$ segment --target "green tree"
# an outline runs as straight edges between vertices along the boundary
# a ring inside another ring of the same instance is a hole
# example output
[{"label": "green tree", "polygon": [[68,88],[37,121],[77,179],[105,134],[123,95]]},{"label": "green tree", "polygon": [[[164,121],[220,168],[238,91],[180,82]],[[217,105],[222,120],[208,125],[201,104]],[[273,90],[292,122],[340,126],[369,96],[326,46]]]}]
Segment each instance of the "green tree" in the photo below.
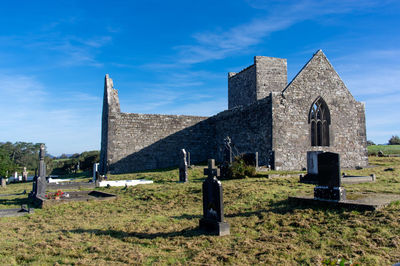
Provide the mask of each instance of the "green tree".
[{"label": "green tree", "polygon": [[400,145],[400,137],[396,135],[394,135],[389,139],[389,143],[387,144],[392,145]]},{"label": "green tree", "polygon": [[8,171],[8,175],[9,174],[15,170],[16,166],[12,161],[9,156],[9,154],[5,149],[1,148],[0,149],[0,176],[5,177],[7,174]]}]

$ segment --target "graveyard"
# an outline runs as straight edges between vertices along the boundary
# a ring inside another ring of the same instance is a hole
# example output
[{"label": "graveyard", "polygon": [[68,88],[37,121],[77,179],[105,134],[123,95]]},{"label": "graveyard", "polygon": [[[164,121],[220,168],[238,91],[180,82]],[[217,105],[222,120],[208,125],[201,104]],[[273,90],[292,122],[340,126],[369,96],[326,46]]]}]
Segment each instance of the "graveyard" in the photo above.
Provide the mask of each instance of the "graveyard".
[{"label": "graveyard", "polygon": [[[289,196],[313,196],[314,185],[299,183],[299,177],[286,177],[287,173],[278,171],[260,172],[254,177],[221,181],[223,187],[224,221],[229,224],[230,235],[218,236],[199,229],[199,221],[203,218],[202,191],[205,165],[199,165],[188,169],[188,182],[179,182],[179,170],[175,168],[109,176],[110,180],[142,179],[153,180],[153,184],[128,187],[98,187],[96,191],[118,195],[113,201],[85,201],[54,205],[41,209],[37,207],[31,215],[1,218],[0,263],[4,265],[17,264],[148,264],[259,264],[305,264],[322,265],[343,260],[349,265],[354,262],[363,265],[389,265],[400,261],[400,201],[396,201],[381,209],[374,211],[363,211],[344,208],[336,208],[295,203],[288,200]],[[349,198],[358,193],[370,193],[400,195],[400,157],[370,157],[369,162],[374,167],[357,170],[345,170],[348,175],[361,176],[376,175],[376,181],[356,184],[342,184]],[[13,183],[2,189],[0,201],[0,209],[20,208],[21,204],[29,204],[26,194],[21,194],[23,190],[30,191],[33,183]],[[272,174],[285,177],[266,178]],[[79,180],[88,181],[91,176]],[[78,191],[88,191],[87,187]]]}]

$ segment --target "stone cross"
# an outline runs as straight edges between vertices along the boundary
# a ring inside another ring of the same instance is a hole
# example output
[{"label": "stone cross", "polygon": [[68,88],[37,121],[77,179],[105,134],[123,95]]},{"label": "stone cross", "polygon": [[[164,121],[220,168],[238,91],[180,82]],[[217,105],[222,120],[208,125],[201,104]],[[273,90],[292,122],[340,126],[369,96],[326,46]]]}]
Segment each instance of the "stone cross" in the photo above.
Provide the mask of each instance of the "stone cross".
[{"label": "stone cross", "polygon": [[232,164],[233,160],[232,144],[231,140],[229,136],[227,136],[224,140],[224,161],[230,164]]},{"label": "stone cross", "polygon": [[208,178],[213,179],[215,177],[220,177],[220,169],[218,169],[215,165],[215,160],[213,159],[209,159],[208,162],[208,168],[205,168],[204,171],[204,175],[208,176]]},{"label": "stone cross", "polygon": [[204,174],[208,176],[204,182],[202,186],[203,202],[203,217],[200,221],[200,227],[201,229],[215,233],[220,236],[226,235],[230,235],[230,228],[228,223],[224,222],[224,216],[223,211],[224,207],[223,202],[223,190],[221,182],[215,177],[219,175],[219,169],[216,168],[214,159],[208,159],[208,168],[204,170]]},{"label": "stone cross", "polygon": [[187,182],[188,180],[188,165],[186,159],[186,153],[185,149],[181,149],[180,156],[181,154],[179,169],[179,181],[182,182]]},{"label": "stone cross", "polygon": [[39,196],[44,197],[46,192],[47,187],[46,172],[46,165],[44,160],[45,156],[45,145],[43,144],[42,143],[40,147],[39,158],[40,159],[39,166],[39,177],[37,178],[36,191],[36,196]]}]

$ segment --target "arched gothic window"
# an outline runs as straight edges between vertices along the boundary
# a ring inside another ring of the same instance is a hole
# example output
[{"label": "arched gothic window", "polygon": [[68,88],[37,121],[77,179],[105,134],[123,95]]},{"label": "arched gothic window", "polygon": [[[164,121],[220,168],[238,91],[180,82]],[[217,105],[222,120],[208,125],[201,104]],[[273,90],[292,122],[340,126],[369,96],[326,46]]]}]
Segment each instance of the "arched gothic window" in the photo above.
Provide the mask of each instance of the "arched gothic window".
[{"label": "arched gothic window", "polygon": [[309,114],[309,121],[311,133],[311,146],[329,146],[329,135],[330,115],[328,107],[324,100],[319,96],[314,102],[311,107]]}]

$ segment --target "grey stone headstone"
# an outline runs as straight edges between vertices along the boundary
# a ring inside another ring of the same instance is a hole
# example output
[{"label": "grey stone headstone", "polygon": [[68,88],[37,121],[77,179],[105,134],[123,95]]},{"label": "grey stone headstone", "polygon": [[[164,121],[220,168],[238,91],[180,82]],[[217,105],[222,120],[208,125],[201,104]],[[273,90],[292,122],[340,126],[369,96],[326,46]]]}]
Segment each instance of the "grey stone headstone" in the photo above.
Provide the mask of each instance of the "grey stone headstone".
[{"label": "grey stone headstone", "polygon": [[93,174],[92,179],[94,183],[96,180],[96,172],[99,171],[99,163],[94,163],[93,166]]},{"label": "grey stone headstone", "polygon": [[231,140],[229,136],[227,136],[224,140],[224,162],[229,163],[227,164],[232,164],[233,160],[233,157],[232,144]]},{"label": "grey stone headstone", "polygon": [[28,180],[28,173],[26,169],[26,168],[25,166],[22,174],[23,182],[27,182]]},{"label": "grey stone headstone", "polygon": [[5,188],[6,186],[6,178],[1,177],[0,179],[1,185],[1,187]]},{"label": "grey stone headstone", "polygon": [[186,153],[185,149],[181,149],[180,154],[179,174],[179,181],[182,182],[187,182],[188,180],[188,165],[186,159]]},{"label": "grey stone headstone", "polygon": [[219,174],[219,170],[215,167],[215,163],[214,159],[209,159],[208,164],[208,168],[204,169],[204,173],[209,176],[204,180],[202,187],[203,191],[203,217],[200,221],[200,228],[208,231],[215,232],[221,236],[230,234],[229,225],[228,223],[224,222],[224,216],[223,212],[224,208],[223,201],[223,190],[221,182],[215,177]]},{"label": "grey stone headstone", "polygon": [[307,174],[316,175],[318,175],[318,154],[322,153],[322,151],[307,151]]}]

